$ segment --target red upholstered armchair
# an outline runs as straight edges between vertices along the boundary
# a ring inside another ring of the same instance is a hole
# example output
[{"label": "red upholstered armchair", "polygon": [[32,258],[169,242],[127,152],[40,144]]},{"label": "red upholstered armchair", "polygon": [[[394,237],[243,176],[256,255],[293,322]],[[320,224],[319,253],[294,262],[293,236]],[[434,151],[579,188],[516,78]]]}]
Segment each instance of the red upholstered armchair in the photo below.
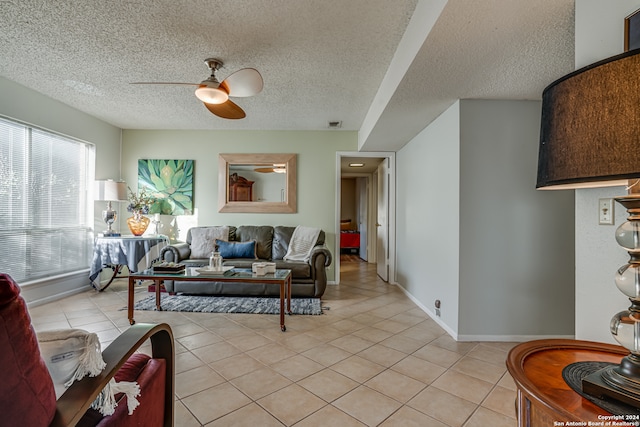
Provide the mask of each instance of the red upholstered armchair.
[{"label": "red upholstered armchair", "polygon": [[[112,342],[102,353],[106,366],[101,374],[76,381],[56,400],[53,382],[41,355],[36,337],[25,302],[19,294],[20,288],[9,275],[0,273],[0,426],[74,426],[78,425],[121,426],[172,426],[174,401],[174,349],[172,332],[168,325],[135,324]],[[139,405],[132,414],[128,414],[126,397],[116,395],[118,405],[113,415],[104,416],[89,407],[112,377],[118,381],[136,381],[140,387]],[[152,356],[134,352],[148,339],[152,340]]]}]

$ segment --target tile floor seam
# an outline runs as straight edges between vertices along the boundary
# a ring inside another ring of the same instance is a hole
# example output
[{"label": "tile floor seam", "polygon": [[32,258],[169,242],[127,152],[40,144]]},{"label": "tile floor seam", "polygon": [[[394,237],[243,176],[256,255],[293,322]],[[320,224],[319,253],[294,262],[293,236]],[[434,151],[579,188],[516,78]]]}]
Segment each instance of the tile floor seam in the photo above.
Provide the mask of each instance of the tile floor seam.
[{"label": "tile floor seam", "polygon": [[[266,407],[259,402],[254,400],[254,404],[255,403],[261,407],[268,413],[286,426],[293,426],[301,422],[305,419],[329,405],[331,404],[327,402],[320,398],[324,402],[323,406],[305,416],[292,424],[288,424],[284,421],[280,419],[277,415],[272,412]],[[339,411],[339,408],[335,408],[338,409]]]},{"label": "tile floor seam", "polygon": [[[135,312],[140,322],[167,322],[176,332],[177,380],[187,381],[198,376],[197,368],[208,378],[193,383],[192,389],[186,381],[180,384],[181,397],[174,396],[179,412],[176,425],[202,424],[196,413],[208,424],[222,425],[218,420],[236,413],[236,417],[248,415],[274,419],[273,424],[287,425],[287,415],[282,420],[258,402],[292,386],[300,387],[314,403],[308,415],[304,409],[298,413],[302,418],[290,424],[313,425],[322,417],[329,415],[363,422],[333,404],[358,389],[365,395],[377,396],[389,405],[378,414],[364,417],[379,424],[401,422],[404,416],[425,420],[437,418],[418,397],[429,389],[450,394],[472,410],[462,425],[472,425],[474,420],[496,419],[496,425],[515,425],[515,413],[510,417],[504,414],[515,401],[516,392],[500,359],[507,354],[510,343],[457,342],[400,290],[379,280],[373,268],[365,263],[343,263],[340,285],[327,286],[322,305],[332,308],[319,317],[292,316],[287,318],[288,335],[282,335],[273,317],[226,314],[202,315],[198,313],[160,312]],[[41,308],[34,306],[34,324],[46,329],[47,323],[37,322],[39,314],[53,325],[61,313],[67,324],[90,321],[96,329],[108,328],[107,336],[127,329],[126,311],[128,281],[117,280],[104,292],[86,291],[63,299],[59,304]],[[469,371],[482,366],[493,366],[491,375],[470,376],[491,386],[478,405],[433,384],[449,371],[468,376]],[[219,393],[233,390],[234,401],[223,402],[213,410],[207,408],[206,397],[215,395],[213,388]],[[277,385],[263,387],[251,386],[252,373],[258,378],[276,378]],[[342,361],[342,372],[351,373],[347,359],[354,358],[351,363],[364,362],[352,374],[355,380],[337,370]],[[146,286],[135,286],[136,301],[147,296]],[[431,370],[431,374],[410,371],[421,365]],[[273,362],[260,355],[261,351],[273,351]],[[246,368],[236,366],[239,359],[246,362]],[[290,376],[285,375],[288,361],[291,365]],[[322,384],[335,380],[339,382],[328,387]],[[341,402],[356,402],[355,395]],[[330,376],[315,375],[325,371],[332,372]],[[465,358],[472,363],[458,365]],[[399,388],[409,385],[410,391]]]}]

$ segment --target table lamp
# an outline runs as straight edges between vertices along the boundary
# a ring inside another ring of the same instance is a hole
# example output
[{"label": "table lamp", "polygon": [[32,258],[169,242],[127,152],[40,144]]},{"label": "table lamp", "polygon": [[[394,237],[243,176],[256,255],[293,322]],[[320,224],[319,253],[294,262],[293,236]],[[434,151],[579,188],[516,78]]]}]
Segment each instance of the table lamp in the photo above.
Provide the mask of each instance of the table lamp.
[{"label": "table lamp", "polygon": [[592,373],[582,379],[582,391],[592,397],[610,399],[640,408],[640,49],[606,59],[578,70],[552,83],[543,92],[537,185],[538,189],[574,189],[625,185],[629,194],[614,198],[627,209],[628,219],[615,232],[616,241],[629,253],[630,260],[615,273],[615,284],[631,301],[629,309],[616,314],[610,322],[611,332],[616,341],[631,352],[620,363]]},{"label": "table lamp", "polygon": [[106,210],[102,211],[102,217],[107,225],[107,230],[103,232],[103,236],[116,236],[120,234],[115,232],[112,229],[112,225],[117,218],[117,212],[112,209],[112,201],[127,201],[127,184],[121,181],[107,180],[96,180],[96,196],[95,200],[102,201],[107,201],[107,206]]}]

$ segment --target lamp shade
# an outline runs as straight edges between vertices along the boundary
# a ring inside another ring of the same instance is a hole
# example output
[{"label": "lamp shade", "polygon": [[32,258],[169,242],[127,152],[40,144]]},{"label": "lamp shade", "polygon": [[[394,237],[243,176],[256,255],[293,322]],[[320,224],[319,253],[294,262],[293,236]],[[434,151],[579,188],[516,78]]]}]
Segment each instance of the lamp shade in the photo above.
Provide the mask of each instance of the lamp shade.
[{"label": "lamp shade", "polygon": [[195,96],[203,102],[211,104],[221,104],[227,101],[229,97],[227,93],[223,90],[217,87],[204,86],[204,85],[195,90]]},{"label": "lamp shade", "polygon": [[540,142],[537,181],[537,188],[564,189],[626,185],[628,180],[640,177],[640,50],[634,50],[593,64],[576,71],[552,83],[543,92]]},{"label": "lamp shade", "polygon": [[96,180],[95,191],[96,193],[95,200],[106,201],[127,201],[127,184],[121,181],[107,180]]}]

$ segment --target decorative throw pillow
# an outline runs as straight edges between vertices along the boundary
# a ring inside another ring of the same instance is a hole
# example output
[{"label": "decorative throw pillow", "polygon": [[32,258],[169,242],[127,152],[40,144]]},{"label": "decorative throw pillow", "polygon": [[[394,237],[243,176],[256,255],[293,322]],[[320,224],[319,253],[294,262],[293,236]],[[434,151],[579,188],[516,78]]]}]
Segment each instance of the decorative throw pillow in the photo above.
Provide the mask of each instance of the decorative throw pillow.
[{"label": "decorative throw pillow", "polygon": [[228,241],[229,231],[229,226],[218,226],[216,227],[197,227],[191,229],[191,253],[190,258],[194,259],[209,258],[214,250],[216,239],[224,241]]},{"label": "decorative throw pillow", "polygon": [[228,242],[217,239],[215,243],[218,247],[220,254],[223,259],[246,258],[257,259],[255,254],[256,252],[256,241],[254,240],[249,241],[245,242]]}]

